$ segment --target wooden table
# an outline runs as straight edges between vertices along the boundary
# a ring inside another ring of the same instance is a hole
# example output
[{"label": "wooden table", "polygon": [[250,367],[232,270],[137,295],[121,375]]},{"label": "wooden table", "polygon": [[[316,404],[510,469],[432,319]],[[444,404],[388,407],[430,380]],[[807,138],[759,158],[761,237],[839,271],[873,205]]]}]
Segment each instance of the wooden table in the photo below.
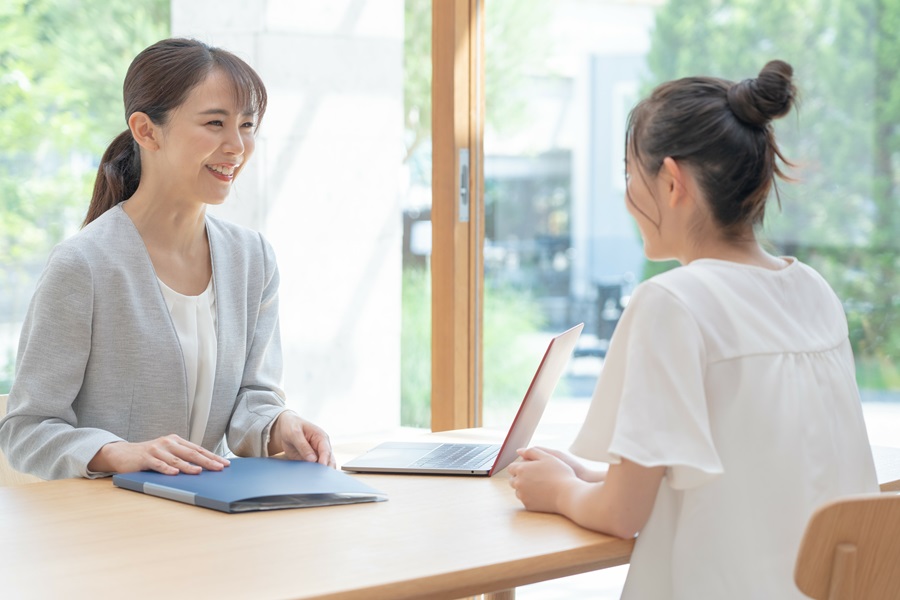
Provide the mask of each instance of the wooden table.
[{"label": "wooden table", "polygon": [[[389,502],[230,515],[115,488],[109,480],[64,480],[0,488],[0,598],[101,598],[334,599],[453,599],[486,592],[508,599],[517,586],[628,563],[633,543],[578,528],[563,517],[525,512],[509,488],[505,471],[492,478],[431,476],[354,475],[390,495]],[[873,451],[883,490],[900,490],[900,449],[875,447]],[[370,440],[337,445],[339,462],[368,449]],[[485,440],[484,431],[455,432],[448,439]]]},{"label": "wooden table", "polygon": [[[500,598],[513,595],[503,591],[517,586],[627,563],[634,543],[590,532],[559,516],[527,513],[515,498],[504,472],[492,478],[431,476],[354,475],[390,495],[388,502],[230,515],[115,488],[110,480],[64,480],[0,488],[0,598],[168,598],[267,599],[306,598],[329,599],[450,599],[497,591]],[[343,461],[369,446],[363,443],[344,445]]]}]

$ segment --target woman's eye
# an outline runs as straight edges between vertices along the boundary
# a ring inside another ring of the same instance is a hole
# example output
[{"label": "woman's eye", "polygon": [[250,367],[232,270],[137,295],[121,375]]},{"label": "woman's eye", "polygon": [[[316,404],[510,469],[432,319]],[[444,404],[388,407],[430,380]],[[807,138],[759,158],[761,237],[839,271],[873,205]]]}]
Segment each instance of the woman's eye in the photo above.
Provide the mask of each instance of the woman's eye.
[{"label": "woman's eye", "polygon": [[246,122],[242,124],[242,127],[247,128],[252,128],[256,125],[255,124],[254,122]]},{"label": "woman's eye", "polygon": [[222,126],[223,124],[221,120],[214,120],[207,123],[209,125],[218,126]]}]

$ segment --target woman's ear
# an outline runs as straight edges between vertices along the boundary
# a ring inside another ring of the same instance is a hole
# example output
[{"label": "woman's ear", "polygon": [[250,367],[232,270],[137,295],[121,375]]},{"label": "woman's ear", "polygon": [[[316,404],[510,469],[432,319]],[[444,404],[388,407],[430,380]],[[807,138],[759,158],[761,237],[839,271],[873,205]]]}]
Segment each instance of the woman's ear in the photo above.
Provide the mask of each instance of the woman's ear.
[{"label": "woman's ear", "polygon": [[671,157],[667,157],[663,160],[659,178],[663,193],[667,203],[670,207],[675,207],[693,199],[688,191],[690,184],[689,177],[690,173]]},{"label": "woman's ear", "polygon": [[159,141],[160,131],[147,114],[142,112],[134,112],[128,119],[128,125],[133,137],[138,144],[144,149],[152,151],[158,150],[160,146]]}]

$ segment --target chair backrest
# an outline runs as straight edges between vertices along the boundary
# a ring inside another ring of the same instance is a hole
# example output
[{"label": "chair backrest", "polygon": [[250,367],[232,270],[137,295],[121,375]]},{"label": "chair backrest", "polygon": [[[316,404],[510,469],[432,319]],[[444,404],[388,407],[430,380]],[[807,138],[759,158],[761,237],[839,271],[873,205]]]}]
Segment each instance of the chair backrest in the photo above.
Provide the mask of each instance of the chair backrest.
[{"label": "chair backrest", "polygon": [[[42,480],[34,476],[16,471],[8,463],[1,450],[0,453],[0,486],[6,486],[27,483],[32,483],[42,481]],[[0,395],[0,417],[5,416],[7,409],[7,395]]]},{"label": "chair backrest", "polygon": [[808,523],[799,551],[794,573],[795,582],[803,593],[817,600],[895,600],[900,594],[900,494],[882,493],[852,496],[824,505],[815,512]]}]

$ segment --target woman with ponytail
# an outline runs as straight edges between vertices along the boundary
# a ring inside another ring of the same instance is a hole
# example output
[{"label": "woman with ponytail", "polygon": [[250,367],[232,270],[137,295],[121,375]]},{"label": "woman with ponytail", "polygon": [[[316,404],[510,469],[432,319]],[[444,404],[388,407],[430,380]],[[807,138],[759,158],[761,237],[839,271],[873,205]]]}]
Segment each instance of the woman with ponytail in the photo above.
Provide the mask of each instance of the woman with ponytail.
[{"label": "woman with ponytail", "polygon": [[0,446],[14,468],[46,478],[95,477],[143,469],[169,474],[225,469],[228,450],[240,456],[261,456],[283,452],[288,458],[334,465],[329,439],[322,430],[285,408],[278,314],[278,270],[271,245],[260,234],[205,214],[207,206],[223,203],[254,150],[256,132],[266,110],[266,89],[256,72],[237,56],[193,39],[166,39],[147,48],[134,59],[126,75],[123,90],[127,129],[115,138],[103,156],[82,231],[56,246],[40,279],[23,326],[7,414],[0,423]]},{"label": "woman with ponytail", "polygon": [[609,463],[608,471],[595,471],[567,453],[541,448],[520,449],[522,459],[509,467],[511,487],[527,509],[562,514],[584,527],[626,538],[637,538],[622,598],[646,600],[802,599],[791,574],[805,524],[817,506],[843,495],[879,490],[860,404],[847,323],[840,301],[819,274],[793,257],[769,255],[758,242],[754,228],[762,224],[767,199],[786,162],[776,142],[771,121],[788,113],[797,99],[790,66],[773,60],[754,78],[738,83],[707,77],[691,77],[661,84],[630,113],[626,141],[626,204],[641,233],[647,258],[654,260],[678,259],[682,266],[645,281],[634,292],[613,337],[587,416],[571,450],[582,458]]}]

